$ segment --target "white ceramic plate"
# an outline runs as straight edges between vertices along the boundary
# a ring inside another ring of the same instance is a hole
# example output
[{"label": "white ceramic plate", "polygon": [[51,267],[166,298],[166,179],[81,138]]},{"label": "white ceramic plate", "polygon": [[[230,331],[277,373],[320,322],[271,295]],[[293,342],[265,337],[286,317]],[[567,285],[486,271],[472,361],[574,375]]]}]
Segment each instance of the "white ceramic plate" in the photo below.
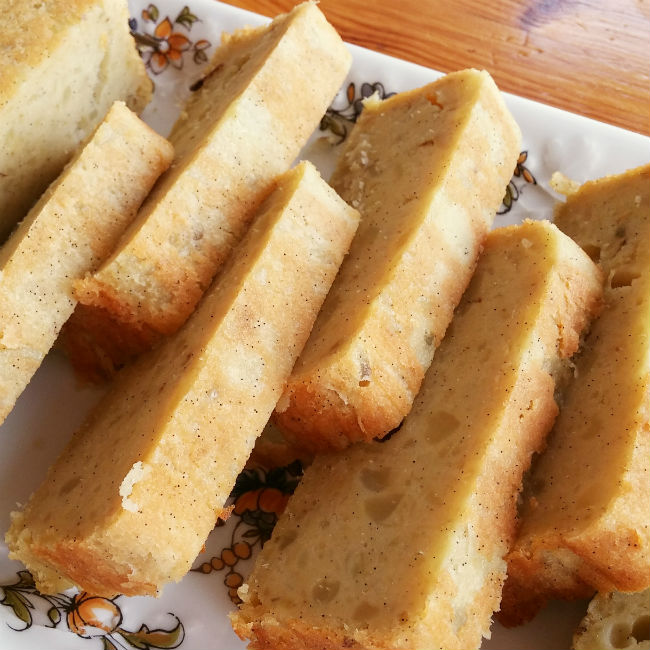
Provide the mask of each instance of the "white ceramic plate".
[{"label": "white ceramic plate", "polygon": [[[2,650],[50,649],[55,650],[147,649],[180,647],[184,650],[232,650],[245,647],[232,633],[226,613],[234,607],[236,587],[250,569],[251,558],[269,534],[297,478],[290,470],[246,472],[239,479],[234,512],[227,525],[215,529],[192,571],[181,583],[166,587],[160,599],[118,597],[112,601],[69,592],[45,598],[36,593],[29,574],[18,563],[8,560],[6,547],[0,542],[0,646]],[[548,184],[552,171],[559,170],[580,182],[633,167],[650,161],[650,142],[648,138],[509,95],[507,101],[524,134],[523,152],[508,191],[509,195],[495,226],[519,222],[525,217],[548,218],[555,197]],[[208,0],[160,0],[154,5],[142,0],[131,0],[131,25],[156,85],[153,101],[143,117],[164,135],[169,130],[191,85],[201,77],[201,69],[214,50],[222,31],[263,22],[265,18]],[[51,354],[0,430],[0,531],[3,536],[9,524],[9,512],[25,501],[42,479],[47,468],[101,393],[101,389],[78,388],[64,358]],[[323,123],[303,152],[328,175],[337,151],[335,144],[351,126],[358,100],[376,90],[382,93],[398,92],[428,83],[439,76],[438,72],[352,46],[353,69]],[[584,603],[554,603],[530,624],[510,631],[494,624],[492,637],[482,648],[508,650],[567,650],[573,629],[584,612]]]}]

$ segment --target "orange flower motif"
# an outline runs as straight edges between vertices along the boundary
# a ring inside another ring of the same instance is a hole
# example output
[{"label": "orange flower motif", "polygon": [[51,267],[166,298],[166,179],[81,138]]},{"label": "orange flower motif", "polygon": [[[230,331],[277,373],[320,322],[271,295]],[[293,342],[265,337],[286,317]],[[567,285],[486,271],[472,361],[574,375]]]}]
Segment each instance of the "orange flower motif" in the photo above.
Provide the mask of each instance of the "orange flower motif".
[{"label": "orange flower motif", "polygon": [[284,511],[290,495],[286,494],[275,488],[258,488],[258,489],[246,492],[239,496],[235,502],[234,513],[241,516],[248,510],[250,511],[259,510],[270,513],[280,514]]},{"label": "orange flower motif", "polygon": [[112,600],[96,596],[90,596],[85,591],[74,596],[69,610],[67,614],[67,623],[70,630],[83,638],[90,638],[110,634],[118,628],[122,621],[122,613]]},{"label": "orange flower motif", "polygon": [[183,68],[183,52],[187,50],[191,47],[191,41],[184,35],[178,32],[173,32],[171,20],[167,17],[157,25],[154,31],[154,36],[157,42],[155,51],[151,53],[148,63],[154,74],[159,74],[166,69],[169,64],[178,69]]}]

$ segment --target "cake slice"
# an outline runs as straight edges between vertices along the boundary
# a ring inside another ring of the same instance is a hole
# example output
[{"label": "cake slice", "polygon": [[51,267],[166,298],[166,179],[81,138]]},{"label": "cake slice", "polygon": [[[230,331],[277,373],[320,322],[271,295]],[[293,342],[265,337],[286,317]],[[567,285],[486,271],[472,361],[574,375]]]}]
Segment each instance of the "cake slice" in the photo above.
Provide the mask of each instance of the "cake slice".
[{"label": "cake slice", "polygon": [[73,282],[96,268],[110,253],[158,177],[170,164],[173,154],[171,145],[147,126],[121,102],[116,102],[87,142],[83,145],[65,170],[40,199],[0,251],[0,423],[5,419],[54,342],[62,326],[74,309]]},{"label": "cake slice", "polygon": [[521,226],[495,230],[488,237],[483,255],[411,410],[400,429],[386,441],[359,444],[339,453],[319,456],[309,468],[255,564],[252,574],[239,592],[244,603],[232,619],[236,633],[251,640],[250,648],[369,648],[478,649],[482,636],[488,636],[492,613],[498,606],[506,568],[503,558],[514,533],[516,501],[523,472],[555,418],[554,381],[577,346],[579,333],[597,305],[601,289],[600,274],[592,262],[573,242],[548,222],[529,222]]},{"label": "cake slice", "polygon": [[129,31],[126,0],[49,0],[42,2],[27,0],[4,0],[0,14],[0,50],[2,57],[0,80],[0,236],[0,244],[70,159],[78,146],[96,127],[115,100],[124,100],[136,113],[144,108],[151,96],[151,84]]},{"label": "cake slice", "polygon": [[508,575],[500,617],[506,624],[515,624],[531,618],[547,599],[589,597],[596,591],[635,591],[650,587],[650,423],[650,165],[620,175],[585,184],[556,210],[555,223],[600,262],[606,277],[604,312],[594,325],[576,365],[575,379],[566,392],[564,403],[547,448],[535,464],[520,515],[521,523],[516,542],[508,557]]},{"label": "cake slice", "polygon": [[314,3],[308,2],[275,19],[270,25],[241,31],[225,38],[199,88],[190,99],[169,137],[177,153],[170,170],[163,176],[111,258],[97,272],[76,285],[76,294],[81,304],[66,331],[66,345],[76,366],[90,376],[109,372],[162,337],[176,331],[188,317],[215,274],[241,236],[264,197],[271,191],[274,177],[287,170],[314,129],[344,79],[352,60],[342,41]]},{"label": "cake slice", "polygon": [[276,402],[357,227],[358,213],[346,205],[307,162],[278,179],[278,187],[268,198],[244,240],[185,326],[173,337],[120,373],[109,393],[69,443],[23,511],[15,514],[6,538],[12,558],[22,560],[31,571],[41,592],[51,593],[75,584],[86,591],[107,596],[154,594],[167,582],[181,579],[201,549]]},{"label": "cake slice", "polygon": [[346,144],[330,183],[348,203],[358,208],[363,218],[351,249],[275,412],[275,421],[293,444],[313,452],[383,436],[399,425],[408,412],[430,362],[475,267],[476,260],[501,200],[520,151],[520,133],[489,73],[467,70],[448,75],[429,85],[383,100],[369,99]]},{"label": "cake slice", "polygon": [[624,648],[628,650],[650,650],[650,588],[644,591],[633,593],[623,593],[617,592],[597,594],[589,605],[587,613],[573,637],[572,650],[616,650]]}]

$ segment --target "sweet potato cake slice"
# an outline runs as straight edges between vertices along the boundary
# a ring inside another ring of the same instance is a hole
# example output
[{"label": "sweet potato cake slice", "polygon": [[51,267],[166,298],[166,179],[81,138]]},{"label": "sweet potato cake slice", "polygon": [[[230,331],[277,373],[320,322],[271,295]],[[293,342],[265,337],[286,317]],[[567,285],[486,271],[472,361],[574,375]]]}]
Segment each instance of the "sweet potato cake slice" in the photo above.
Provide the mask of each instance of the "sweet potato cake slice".
[{"label": "sweet potato cake slice", "polygon": [[0,84],[0,244],[24,216],[72,157],[78,147],[97,126],[115,101],[124,101],[130,109],[140,113],[150,99],[152,86],[129,30],[127,0],[49,0],[43,3],[30,0],[3,0],[0,15],[0,50],[2,54]]},{"label": "sweet potato cake slice", "polygon": [[61,328],[74,309],[73,282],[96,268],[111,252],[158,177],[170,164],[173,153],[172,146],[145,124],[121,102],[116,102],[87,142],[83,145],[58,179],[47,190],[0,251],[0,423],[5,419],[54,342]]},{"label": "sweet potato cake slice", "polygon": [[636,591],[650,587],[650,330],[650,165],[585,184],[556,209],[556,225],[576,240],[602,266],[605,276],[605,310],[593,327],[576,364],[576,376],[566,392],[562,409],[545,451],[535,463],[520,514],[521,524],[516,541],[508,557],[508,573],[500,619],[512,625],[532,617],[549,598],[587,598],[596,591]]},{"label": "sweet potato cake slice", "polygon": [[360,216],[342,201],[310,165],[305,162],[278,180],[278,188],[270,195],[242,243],[185,326],[161,346],[140,359],[117,376],[112,389],[69,443],[23,511],[14,514],[7,540],[13,558],[22,560],[33,573],[39,590],[48,593],[74,584],[95,594],[154,594],[167,582],[181,579],[202,547],[275,404],[351,240]]},{"label": "sweet potato cake slice", "polygon": [[488,73],[467,70],[445,76],[430,85],[383,100],[369,99],[357,123],[353,128],[330,183],[348,203],[358,208],[363,218],[351,249],[276,410],[275,419],[292,443],[310,451],[343,447],[353,441],[383,436],[397,427],[410,408],[421,381],[475,267],[477,256],[502,198],[519,153],[521,134]]},{"label": "sweet potato cake slice", "polygon": [[65,331],[66,346],[75,365],[89,377],[105,374],[182,325],[245,230],[260,203],[272,189],[274,177],[288,169],[325,112],[348,71],[351,58],[343,42],[314,3],[307,2],[274,20],[270,25],[226,35],[201,86],[190,99],[169,137],[177,153],[170,170],[163,176],[112,256],[96,273],[76,285],[76,295],[81,303]]},{"label": "sweet potato cake slice", "polygon": [[498,607],[506,566],[503,559],[514,534],[517,494],[532,453],[539,448],[556,415],[554,376],[562,372],[578,343],[579,333],[597,306],[601,290],[600,272],[579,247],[548,222],[529,222],[521,226],[492,231],[475,273],[402,428],[386,441],[358,444],[340,452],[320,455],[308,469],[256,563],[248,582],[239,590],[244,605],[233,616],[234,629],[241,637],[251,639],[251,648],[399,648],[478,649],[482,636],[488,635],[492,614]]}]

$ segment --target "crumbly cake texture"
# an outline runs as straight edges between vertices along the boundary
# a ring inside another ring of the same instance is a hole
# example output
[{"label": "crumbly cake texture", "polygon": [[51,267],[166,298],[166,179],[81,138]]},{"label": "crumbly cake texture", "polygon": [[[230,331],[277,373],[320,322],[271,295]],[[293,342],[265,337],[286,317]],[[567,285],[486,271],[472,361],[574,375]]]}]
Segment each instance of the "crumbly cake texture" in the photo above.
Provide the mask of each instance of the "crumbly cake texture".
[{"label": "crumbly cake texture", "polygon": [[151,98],[151,84],[129,31],[127,0],[48,0],[44,3],[25,0],[3,0],[0,16],[0,51],[2,55],[2,73],[0,77],[0,233],[0,242],[4,240],[16,223],[20,220],[71,158],[77,147],[96,127],[115,100],[123,100],[133,111],[140,112]]},{"label": "crumbly cake texture", "polygon": [[650,589],[644,591],[632,593],[613,592],[596,595],[589,605],[587,614],[574,634],[572,646],[573,650],[615,650],[623,648],[627,650],[650,650]]},{"label": "crumbly cake texture", "polygon": [[109,255],[158,177],[169,165],[173,156],[172,146],[145,124],[121,102],[116,102],[89,139],[80,149],[61,175],[47,190],[0,251],[0,423],[5,418],[52,346],[61,327],[74,309],[73,281],[94,270]]},{"label": "crumbly cake texture", "polygon": [[578,246],[548,222],[530,222],[490,233],[475,273],[410,412],[399,431],[383,442],[360,443],[340,452],[320,455],[308,469],[260,556],[247,583],[238,591],[244,603],[231,620],[240,637],[251,639],[251,648],[437,648],[466,650],[480,646],[482,636],[488,636],[492,613],[498,606],[506,567],[503,557],[514,535],[516,500],[522,475],[555,417],[554,378],[577,347],[579,333],[597,306],[601,289],[600,272]]},{"label": "crumbly cake texture", "polygon": [[345,204],[308,163],[303,163],[279,179],[277,188],[268,198],[240,246],[184,327],[157,349],[145,355],[117,376],[113,387],[65,449],[23,511],[12,514],[12,525],[6,537],[11,557],[23,561],[35,577],[38,590],[50,594],[73,584],[95,594],[156,594],[165,583],[182,579],[201,549],[276,402],[358,225],[359,213]]},{"label": "crumbly cake texture", "polygon": [[275,421],[292,443],[311,452],[345,447],[350,442],[384,436],[403,421],[473,271],[485,237],[500,204],[520,150],[520,133],[491,77],[485,71],[467,70],[450,74],[425,87],[400,94],[384,101],[374,98],[366,101],[364,110],[351,133],[330,183],[348,203],[358,208],[363,218],[351,249],[275,412]]},{"label": "crumbly cake texture", "polygon": [[549,439],[548,448],[535,463],[520,514],[521,525],[515,545],[508,556],[508,574],[500,618],[505,624],[518,624],[532,617],[549,598],[587,598],[597,591],[636,591],[650,587],[650,424],[650,165],[619,175],[584,184],[556,209],[555,222],[600,264],[606,278],[604,297],[606,308],[590,332],[576,366],[575,379],[567,388],[561,414]]},{"label": "crumbly cake texture", "polygon": [[87,375],[105,374],[181,326],[241,236],[264,197],[272,190],[274,177],[287,170],[318,123],[345,77],[352,58],[336,32],[314,3],[303,3],[263,28],[241,30],[225,37],[222,47],[217,51],[199,90],[193,94],[169,136],[177,154],[171,168],[161,179],[112,256],[97,273],[77,284],[76,291],[80,304],[66,333],[66,344],[74,364]]}]

